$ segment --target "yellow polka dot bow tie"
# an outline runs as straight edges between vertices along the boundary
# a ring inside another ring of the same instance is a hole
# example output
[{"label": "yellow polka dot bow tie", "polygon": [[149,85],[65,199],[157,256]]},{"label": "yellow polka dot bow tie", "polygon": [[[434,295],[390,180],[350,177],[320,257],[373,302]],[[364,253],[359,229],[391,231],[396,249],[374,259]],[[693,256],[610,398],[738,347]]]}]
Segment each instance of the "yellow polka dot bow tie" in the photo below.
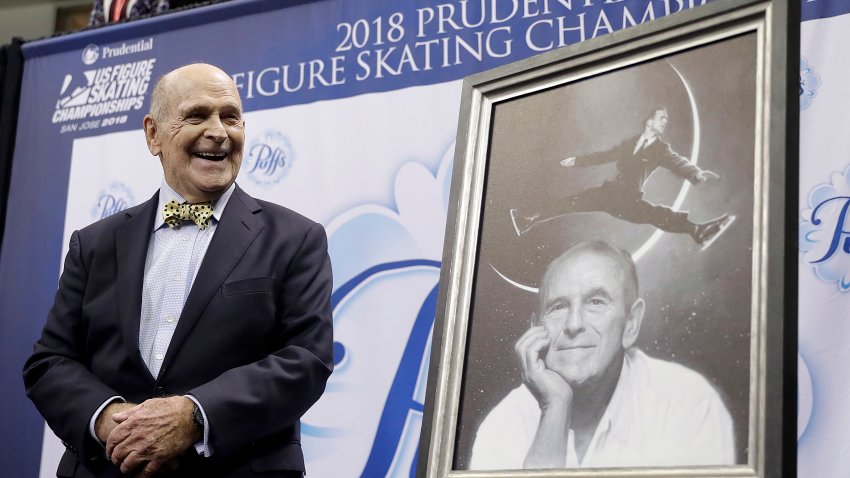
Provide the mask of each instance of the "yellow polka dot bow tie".
[{"label": "yellow polka dot bow tie", "polygon": [[205,229],[208,225],[213,212],[210,202],[206,202],[191,204],[187,203],[179,204],[174,200],[170,200],[165,206],[163,213],[164,222],[171,228],[179,226],[182,221],[192,221],[196,223],[201,230]]}]

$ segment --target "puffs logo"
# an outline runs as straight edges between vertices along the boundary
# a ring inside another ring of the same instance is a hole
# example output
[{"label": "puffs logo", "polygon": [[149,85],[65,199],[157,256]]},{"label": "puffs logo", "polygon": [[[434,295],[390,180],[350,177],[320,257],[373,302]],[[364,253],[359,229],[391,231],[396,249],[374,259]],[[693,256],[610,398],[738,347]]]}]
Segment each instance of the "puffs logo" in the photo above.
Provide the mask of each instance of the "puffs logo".
[{"label": "puffs logo", "polygon": [[100,192],[96,202],[91,209],[91,217],[96,220],[102,219],[124,210],[135,204],[134,197],[130,188],[120,182],[116,181]]},{"label": "puffs logo", "polygon": [[284,135],[276,131],[266,131],[256,140],[252,142],[247,150],[247,156],[243,167],[249,179],[256,184],[267,188],[278,184],[287,174],[291,166],[293,155],[292,148]]},{"label": "puffs logo", "polygon": [[69,121],[93,118],[109,114],[118,113],[141,109],[150,86],[152,72],[156,59],[148,59],[85,71],[82,78],[69,74],[65,75],[60,91],[60,98],[57,102],[52,119],[53,124]]}]

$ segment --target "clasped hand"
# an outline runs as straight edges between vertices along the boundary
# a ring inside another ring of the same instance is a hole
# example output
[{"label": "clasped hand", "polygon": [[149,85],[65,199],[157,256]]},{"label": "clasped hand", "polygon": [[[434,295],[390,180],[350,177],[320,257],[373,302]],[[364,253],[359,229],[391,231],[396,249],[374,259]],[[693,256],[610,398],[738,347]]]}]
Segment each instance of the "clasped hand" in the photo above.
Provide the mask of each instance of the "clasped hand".
[{"label": "clasped hand", "polygon": [[145,478],[152,476],[161,470],[176,470],[177,461],[200,437],[200,432],[192,421],[193,401],[180,395],[171,397],[150,399],[140,404],[118,403],[110,404],[99,416],[96,423],[96,431],[98,438],[105,442],[107,457],[120,468],[122,473]]}]

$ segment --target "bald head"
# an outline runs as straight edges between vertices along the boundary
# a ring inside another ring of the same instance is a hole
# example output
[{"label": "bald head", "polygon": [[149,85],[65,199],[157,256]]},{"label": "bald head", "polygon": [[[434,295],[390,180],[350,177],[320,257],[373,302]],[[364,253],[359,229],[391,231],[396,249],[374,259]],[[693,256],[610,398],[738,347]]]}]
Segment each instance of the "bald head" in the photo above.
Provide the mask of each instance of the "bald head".
[{"label": "bald head", "polygon": [[[179,99],[182,95],[179,90],[185,89],[185,85],[193,85],[199,80],[210,79],[208,80],[227,82],[231,84],[241,107],[241,99],[234,83],[228,74],[216,66],[204,63],[196,63],[180,67],[165,74],[156,83],[152,93],[149,114],[157,121],[162,121],[169,113],[169,108],[174,106],[175,98]],[[180,88],[181,84],[184,88]]]}]

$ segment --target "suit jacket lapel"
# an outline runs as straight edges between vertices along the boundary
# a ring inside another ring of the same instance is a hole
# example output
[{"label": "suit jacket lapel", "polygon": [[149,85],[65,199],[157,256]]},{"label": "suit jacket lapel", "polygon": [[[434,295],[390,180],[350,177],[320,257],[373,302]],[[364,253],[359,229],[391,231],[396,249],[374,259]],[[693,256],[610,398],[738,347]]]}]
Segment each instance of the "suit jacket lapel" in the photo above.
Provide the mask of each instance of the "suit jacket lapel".
[{"label": "suit jacket lapel", "polygon": [[[631,152],[631,156],[639,156],[641,153],[647,146],[643,140],[643,135],[639,135],[630,141],[631,147],[629,151]],[[640,142],[640,146],[638,146],[638,142]]]},{"label": "suit jacket lapel", "polygon": [[123,300],[119,302],[119,319],[128,356],[153,379],[140,354],[138,346],[143,283],[146,257],[158,201],[158,190],[152,198],[138,207],[123,212],[127,217],[125,223],[118,227],[115,232],[116,248],[117,278],[119,290],[126,294]]},{"label": "suit jacket lapel", "polygon": [[261,231],[264,225],[253,215],[262,209],[258,203],[236,186],[218,224],[213,238],[208,248],[186,301],[159,373],[159,380],[163,377],[187,337],[209,302]]}]

